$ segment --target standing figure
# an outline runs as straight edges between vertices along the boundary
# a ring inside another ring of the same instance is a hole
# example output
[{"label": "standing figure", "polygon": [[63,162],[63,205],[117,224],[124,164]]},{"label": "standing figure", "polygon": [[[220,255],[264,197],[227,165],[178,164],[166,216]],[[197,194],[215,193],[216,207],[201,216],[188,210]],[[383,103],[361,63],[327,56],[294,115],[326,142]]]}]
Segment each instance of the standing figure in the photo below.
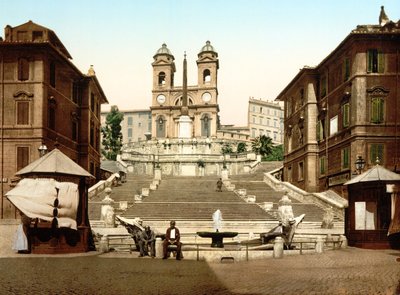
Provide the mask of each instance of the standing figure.
[{"label": "standing figure", "polygon": [[176,258],[177,260],[181,260],[182,258],[181,248],[182,244],[180,241],[180,234],[179,229],[175,227],[175,221],[171,221],[170,223],[170,227],[167,229],[165,239],[163,242],[163,259],[167,259],[168,257],[168,246],[171,245],[176,245],[176,253],[177,251]]},{"label": "standing figure", "polygon": [[218,182],[217,180],[217,190],[218,192],[222,192],[222,184],[223,186],[222,178],[219,178]]},{"label": "standing figure", "polygon": [[146,255],[148,256],[149,248],[150,250],[150,254],[153,259],[155,256],[155,235],[154,231],[150,229],[150,226],[145,226],[145,230],[141,232],[140,233],[139,245],[140,253],[139,257],[142,257]]},{"label": "standing figure", "polygon": [[29,241],[29,230],[31,219],[23,213],[20,210],[20,214],[21,222],[18,226],[17,230],[15,234],[13,249],[19,253],[28,253],[30,252]]}]

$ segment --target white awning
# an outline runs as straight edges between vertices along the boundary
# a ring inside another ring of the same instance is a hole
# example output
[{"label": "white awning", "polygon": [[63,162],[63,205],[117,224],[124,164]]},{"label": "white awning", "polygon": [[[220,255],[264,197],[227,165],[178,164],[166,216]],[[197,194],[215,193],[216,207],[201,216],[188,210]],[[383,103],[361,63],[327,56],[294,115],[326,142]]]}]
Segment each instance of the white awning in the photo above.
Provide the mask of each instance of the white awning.
[{"label": "white awning", "polygon": [[25,178],[20,181],[14,189],[6,193],[7,198],[21,211],[30,218],[39,218],[51,222],[53,219],[54,202],[57,197],[58,199],[57,213],[58,227],[67,227],[77,230],[77,224],[76,220],[79,201],[78,185],[70,182],[58,182],[53,179],[44,178],[42,179],[35,179]]}]

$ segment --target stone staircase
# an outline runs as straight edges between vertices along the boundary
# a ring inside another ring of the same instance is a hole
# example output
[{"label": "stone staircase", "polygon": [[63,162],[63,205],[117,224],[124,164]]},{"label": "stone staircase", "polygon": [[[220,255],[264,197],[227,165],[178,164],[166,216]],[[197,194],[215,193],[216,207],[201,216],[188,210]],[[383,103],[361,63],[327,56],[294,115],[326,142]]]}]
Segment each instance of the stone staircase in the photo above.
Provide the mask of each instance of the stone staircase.
[{"label": "stone staircase", "polygon": [[[228,191],[225,186],[222,192],[216,192],[217,176],[187,177],[162,176],[162,180],[156,190],[150,190],[149,196],[145,197],[141,202],[134,202],[134,194],[140,194],[142,187],[149,187],[153,180],[151,176],[144,175],[140,176],[128,174],[126,183],[112,188],[111,198],[115,201],[115,207],[116,213],[126,218],[141,218],[144,224],[148,224],[158,232],[163,233],[168,226],[170,220],[176,220],[179,228],[184,235],[188,236],[190,241],[196,240],[196,231],[213,231],[212,213],[219,209],[223,212],[223,231],[238,231],[241,238],[246,237],[251,233],[256,234],[270,230],[278,224],[277,212],[278,204],[284,193],[275,191],[263,181],[264,173],[275,169],[281,166],[281,162],[267,162],[261,164],[253,174],[229,176],[230,183],[235,185],[235,189],[246,189],[248,195],[256,196],[256,203],[248,203],[233,191]],[[293,212],[295,216],[306,214],[296,233],[313,235],[333,233],[341,234],[343,230],[343,222],[336,220],[335,225],[335,231],[321,230],[321,225],[324,209],[312,203],[301,203],[292,199]],[[95,221],[100,219],[101,201],[105,195],[101,195],[89,200],[89,216],[93,226],[101,226],[101,222]],[[118,209],[119,201],[128,201],[128,208],[123,211]],[[269,202],[273,204],[272,210],[266,211],[262,208],[263,202]]]}]

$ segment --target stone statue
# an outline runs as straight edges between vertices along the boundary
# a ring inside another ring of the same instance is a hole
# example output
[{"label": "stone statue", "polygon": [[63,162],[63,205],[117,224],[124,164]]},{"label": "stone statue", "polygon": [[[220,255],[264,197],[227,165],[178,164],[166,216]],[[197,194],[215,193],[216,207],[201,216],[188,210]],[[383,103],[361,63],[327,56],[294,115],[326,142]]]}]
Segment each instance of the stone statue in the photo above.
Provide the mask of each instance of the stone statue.
[{"label": "stone statue", "polygon": [[283,226],[289,226],[289,220],[293,219],[294,217],[291,201],[287,195],[285,194],[281,199],[279,202],[278,212],[280,221],[282,222]]}]

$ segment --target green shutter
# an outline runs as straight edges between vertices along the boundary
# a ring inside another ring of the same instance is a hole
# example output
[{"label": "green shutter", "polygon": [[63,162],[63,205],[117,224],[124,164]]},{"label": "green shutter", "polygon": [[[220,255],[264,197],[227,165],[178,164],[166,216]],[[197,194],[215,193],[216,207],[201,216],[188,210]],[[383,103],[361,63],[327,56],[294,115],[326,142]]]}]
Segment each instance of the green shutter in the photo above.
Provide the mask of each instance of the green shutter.
[{"label": "green shutter", "polygon": [[344,148],[342,151],[342,168],[349,168],[349,148]]},{"label": "green shutter", "polygon": [[383,73],[384,71],[384,67],[385,63],[384,56],[383,52],[378,52],[378,73]]},{"label": "green shutter", "polygon": [[381,98],[379,98],[377,102],[378,106],[378,119],[380,123],[384,122],[384,100]]},{"label": "green shutter", "polygon": [[347,81],[349,79],[350,75],[350,60],[349,58],[345,58],[344,62],[343,63],[343,82]]},{"label": "green shutter", "polygon": [[382,144],[371,144],[370,151],[370,162],[371,164],[375,164],[377,159],[378,159],[381,165],[383,163],[384,149],[384,145]]},{"label": "green shutter", "polygon": [[326,158],[322,157],[320,159],[320,175],[324,175],[325,173],[325,159]]},{"label": "green shutter", "polygon": [[376,123],[380,123],[384,122],[384,99],[380,98],[372,98],[371,101],[371,122]]},{"label": "green shutter", "polygon": [[367,72],[373,72],[373,62],[374,50],[371,49],[367,51]]},{"label": "green shutter", "polygon": [[349,117],[350,113],[349,115],[350,108],[349,103],[347,103],[342,106],[342,121],[343,127],[348,127],[349,125]]}]

